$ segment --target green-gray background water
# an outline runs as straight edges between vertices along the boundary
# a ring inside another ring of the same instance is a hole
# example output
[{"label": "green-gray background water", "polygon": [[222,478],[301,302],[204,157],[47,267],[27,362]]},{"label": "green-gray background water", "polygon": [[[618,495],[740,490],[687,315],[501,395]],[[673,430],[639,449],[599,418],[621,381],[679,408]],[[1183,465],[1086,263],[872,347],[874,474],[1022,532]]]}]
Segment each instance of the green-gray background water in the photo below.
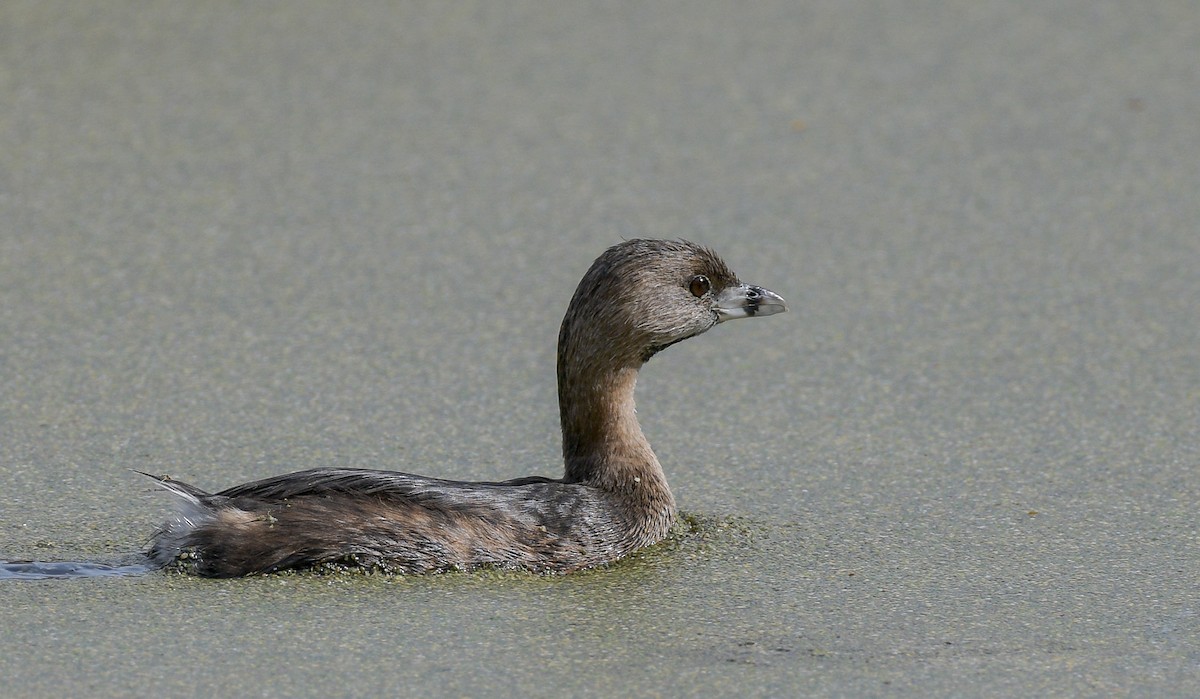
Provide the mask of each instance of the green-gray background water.
[{"label": "green-gray background water", "polygon": [[658,356],[642,374],[639,414],[696,533],[612,568],[560,579],[488,574],[408,578],[291,576],[215,582],[164,575],[0,583],[0,694],[7,696],[422,696],[870,696],[1193,695],[1200,680],[1200,545],[1196,517],[1200,449],[1200,15],[1194,2],[906,3],[3,3],[0,23],[0,558],[132,562],[169,504],[127,469],[166,473],[213,489],[302,467],[353,465],[486,480],[559,472],[553,359],[557,325],[576,281],[599,251],[626,236],[685,237],[716,247],[744,278],[782,293],[792,313],[723,327]]}]

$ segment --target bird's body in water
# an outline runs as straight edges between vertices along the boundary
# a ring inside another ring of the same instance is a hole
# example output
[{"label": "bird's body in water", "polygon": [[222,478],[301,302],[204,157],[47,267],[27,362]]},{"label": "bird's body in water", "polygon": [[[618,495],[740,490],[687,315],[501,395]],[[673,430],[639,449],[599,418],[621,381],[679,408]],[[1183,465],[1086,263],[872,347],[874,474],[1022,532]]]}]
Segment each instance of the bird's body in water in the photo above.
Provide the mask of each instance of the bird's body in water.
[{"label": "bird's body in water", "polygon": [[607,249],[593,264],[577,288],[562,323],[558,345],[558,384],[565,470],[563,478],[528,477],[504,482],[458,482],[382,470],[322,468],[287,474],[237,486],[212,494],[170,478],[151,477],[177,497],[177,512],[157,532],[148,554],[154,562],[206,576],[229,577],[324,565],[355,566],[398,573],[418,573],[498,567],[549,573],[569,572],[611,562],[665,537],[677,513],[661,467],[637,422],[633,402],[637,371],[650,357],[670,345],[699,334],[727,319],[773,314],[787,310],[782,298],[760,287],[743,284],[711,250],[684,241],[630,240]]}]

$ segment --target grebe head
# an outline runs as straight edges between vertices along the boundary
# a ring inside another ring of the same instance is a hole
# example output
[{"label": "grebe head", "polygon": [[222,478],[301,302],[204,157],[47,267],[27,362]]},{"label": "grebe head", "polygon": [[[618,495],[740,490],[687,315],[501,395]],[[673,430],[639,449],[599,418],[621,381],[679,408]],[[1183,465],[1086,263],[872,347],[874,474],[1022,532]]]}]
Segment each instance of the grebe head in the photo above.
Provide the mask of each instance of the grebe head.
[{"label": "grebe head", "polygon": [[617,366],[639,365],[666,347],[702,333],[721,322],[737,318],[772,315],[787,310],[782,297],[761,287],[744,284],[712,250],[686,241],[652,240],[630,240],[609,248],[594,263],[576,289],[560,332],[560,362],[598,360]]}]

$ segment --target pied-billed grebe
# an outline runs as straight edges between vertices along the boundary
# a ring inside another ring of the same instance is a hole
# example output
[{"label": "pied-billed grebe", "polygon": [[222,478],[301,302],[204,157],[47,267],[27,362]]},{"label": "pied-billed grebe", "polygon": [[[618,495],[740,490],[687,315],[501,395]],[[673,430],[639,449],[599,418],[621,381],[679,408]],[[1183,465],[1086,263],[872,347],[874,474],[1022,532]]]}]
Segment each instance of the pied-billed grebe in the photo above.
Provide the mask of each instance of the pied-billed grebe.
[{"label": "pied-billed grebe", "polygon": [[608,563],[664,538],[676,517],[675,504],[661,467],[635,418],[634,391],[638,369],[657,352],[730,319],[770,315],[787,310],[783,298],[766,289],[741,283],[716,253],[686,241],[632,240],[610,247],[593,264],[580,283],[567,310],[559,333],[557,371],[565,469],[564,478],[527,477],[503,482],[458,482],[381,470],[322,468],[273,477],[210,494],[186,483],[152,476],[161,486],[178,496],[178,512],[157,531],[148,555],[159,565],[173,564],[201,576],[228,577],[323,565],[348,565],[399,573],[420,573],[490,566],[544,572],[568,572]]}]

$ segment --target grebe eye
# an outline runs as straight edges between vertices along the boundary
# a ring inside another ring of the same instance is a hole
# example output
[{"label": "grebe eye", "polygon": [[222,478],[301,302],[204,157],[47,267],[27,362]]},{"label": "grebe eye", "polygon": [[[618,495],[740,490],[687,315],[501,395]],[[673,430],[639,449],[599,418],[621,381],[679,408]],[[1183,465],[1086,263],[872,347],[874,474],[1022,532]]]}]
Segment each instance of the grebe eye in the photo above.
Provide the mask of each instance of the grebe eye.
[{"label": "grebe eye", "polygon": [[693,296],[700,298],[712,288],[709,280],[705,275],[697,275],[691,279],[689,289]]}]

